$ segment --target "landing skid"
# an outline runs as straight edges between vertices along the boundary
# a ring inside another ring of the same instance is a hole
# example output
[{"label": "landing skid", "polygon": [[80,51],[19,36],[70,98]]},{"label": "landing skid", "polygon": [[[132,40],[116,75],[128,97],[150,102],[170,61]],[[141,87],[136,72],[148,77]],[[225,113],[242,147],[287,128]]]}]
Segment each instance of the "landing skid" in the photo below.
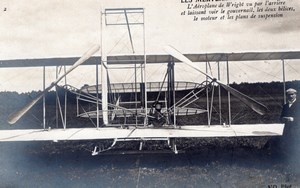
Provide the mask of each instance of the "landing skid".
[{"label": "landing skid", "polygon": [[167,124],[160,126],[155,126],[151,124],[152,125],[136,124],[107,124],[109,125],[104,125],[100,127],[103,128],[107,128],[111,127],[118,128],[128,129],[132,128],[132,129],[136,128],[141,129],[172,129],[176,128],[179,129],[182,127],[178,125],[177,126],[171,125],[167,125]]},{"label": "landing skid", "polygon": [[[177,149],[176,142],[175,138],[150,138],[144,139],[146,138],[136,139],[117,139],[117,137],[109,147],[105,148],[102,146],[95,146],[94,149],[91,154],[92,156],[101,155],[104,153],[108,153],[111,154],[116,152],[118,154],[128,154],[147,153],[171,153],[178,154],[179,152]],[[130,141],[139,141],[139,150],[125,151],[121,151],[109,152],[107,151],[112,151],[117,142],[128,142]],[[143,146],[146,141],[154,141],[152,140],[159,141],[166,141],[170,150],[166,151],[167,150],[159,150],[149,151],[143,150]]]}]

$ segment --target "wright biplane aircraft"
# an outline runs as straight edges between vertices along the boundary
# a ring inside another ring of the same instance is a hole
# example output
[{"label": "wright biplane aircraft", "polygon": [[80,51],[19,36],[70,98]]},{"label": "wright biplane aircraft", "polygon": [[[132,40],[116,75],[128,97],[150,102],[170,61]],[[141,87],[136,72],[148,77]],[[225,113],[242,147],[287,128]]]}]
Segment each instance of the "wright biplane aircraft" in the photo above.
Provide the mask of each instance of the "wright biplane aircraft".
[{"label": "wright biplane aircraft", "polygon": [[[79,66],[85,64],[91,66],[95,66],[97,79],[95,85],[85,85],[79,88],[69,85],[62,85],[61,88],[76,96],[77,118],[88,118],[94,126],[90,127],[70,128],[66,119],[67,110],[58,105],[62,126],[61,128],[46,128],[44,115],[43,128],[39,129],[0,130],[0,141],[45,141],[90,140],[102,140],[109,139],[113,141],[110,147],[104,148],[95,147],[92,154],[96,155],[113,148],[117,142],[128,141],[139,141],[141,144],[139,149],[142,150],[142,145],[145,141],[154,140],[167,141],[173,152],[178,153],[176,145],[176,138],[232,137],[267,136],[282,136],[284,125],[279,123],[265,124],[232,124],[230,118],[230,104],[229,108],[229,119],[227,123],[220,121],[220,124],[211,124],[212,117],[214,93],[214,88],[221,87],[228,92],[228,104],[232,95],[258,114],[263,115],[268,112],[268,108],[264,105],[231,87],[208,73],[200,69],[197,65],[202,62],[239,61],[300,59],[300,52],[262,52],[240,53],[192,54],[184,55],[169,44],[164,49],[166,54],[152,55],[146,55],[143,41],[134,43],[132,37],[133,30],[138,26],[144,29],[143,24],[144,8],[123,8],[121,9],[104,9],[102,25],[109,26],[125,27],[129,35],[128,40],[131,47],[131,54],[120,55],[110,54],[104,48],[108,42],[103,40],[101,44],[101,57],[91,57],[100,50],[100,46],[96,45],[91,48],[78,60],[30,102],[21,109],[16,110],[8,118],[8,123],[12,125],[16,123],[37,103],[52,89],[57,86],[67,75]],[[182,63],[199,74],[204,75],[207,79],[197,82],[176,81],[174,65],[178,63]],[[110,83],[109,71],[117,67],[127,66],[134,71],[133,82],[115,83]],[[167,71],[160,82],[147,80],[147,67],[150,63],[154,65],[159,63],[166,65]],[[1,67],[39,66],[57,66],[57,62],[51,62],[44,63],[40,60],[33,60],[29,62],[21,61],[1,61]],[[178,124],[177,119],[181,116],[189,116],[193,117],[204,114],[208,117],[207,124]],[[207,97],[207,108],[199,108],[192,105],[203,96]],[[144,54],[136,55],[137,49],[134,44],[140,45]],[[110,19],[108,16],[122,15],[124,19]],[[139,19],[130,19],[136,14],[140,14]],[[101,65],[101,75],[99,77],[98,66]],[[71,65],[65,62],[58,65]],[[110,21],[118,22],[111,25]],[[106,29],[103,34],[110,32]],[[101,76],[101,83],[97,82]],[[47,108],[44,104],[43,111]],[[210,94],[212,96],[210,100],[208,98]]]}]

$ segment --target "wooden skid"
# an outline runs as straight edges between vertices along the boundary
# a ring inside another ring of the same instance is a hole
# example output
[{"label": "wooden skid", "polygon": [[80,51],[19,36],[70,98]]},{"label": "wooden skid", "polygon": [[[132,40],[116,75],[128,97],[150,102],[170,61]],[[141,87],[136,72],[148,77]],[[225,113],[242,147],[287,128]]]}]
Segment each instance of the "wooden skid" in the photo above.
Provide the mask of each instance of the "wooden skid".
[{"label": "wooden skid", "polygon": [[108,139],[143,139],[174,138],[193,138],[216,137],[227,137],[272,136],[280,136],[283,132],[284,124],[242,124],[240,125],[232,125],[228,127],[217,125],[210,126],[210,127],[201,125],[195,126],[183,126],[180,128],[138,128],[130,127],[127,129],[116,127],[108,127],[96,129],[97,128],[80,128],[58,129],[45,130],[37,129],[0,130],[0,142],[13,141],[48,141],[71,140],[85,140]]}]

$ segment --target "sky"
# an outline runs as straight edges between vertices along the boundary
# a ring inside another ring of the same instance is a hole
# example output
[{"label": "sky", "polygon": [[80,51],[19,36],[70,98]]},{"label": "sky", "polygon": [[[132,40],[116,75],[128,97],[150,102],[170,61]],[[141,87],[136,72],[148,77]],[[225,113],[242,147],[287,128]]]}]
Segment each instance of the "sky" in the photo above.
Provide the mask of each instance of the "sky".
[{"label": "sky", "polygon": [[[296,0],[281,0],[289,7],[293,7],[295,11],[285,12],[283,18],[231,20],[197,21],[193,21],[193,16],[181,15],[188,7],[184,0],[153,0],[149,1],[143,0],[81,0],[76,1],[68,0],[0,0],[0,60],[81,56],[86,50],[96,43],[101,45],[102,49],[106,50],[108,54],[121,53],[125,48],[125,54],[130,48],[130,42],[124,27],[111,28],[104,31],[101,27],[101,11],[108,8],[144,8],[145,32],[145,48],[146,54],[167,54],[163,50],[164,45],[172,45],[183,53],[248,52],[283,51],[300,51],[300,39],[299,35],[300,25],[300,2]],[[249,63],[245,62],[239,63],[235,62],[231,63],[231,80],[240,82],[247,81],[257,81],[258,77],[265,81],[276,81],[282,78],[280,62],[263,61]],[[12,90],[23,91],[33,88],[41,88],[42,68],[28,68],[8,69],[0,68],[0,90]],[[95,71],[91,68],[80,68],[67,76],[77,85],[82,84],[88,80],[94,80],[90,75]],[[287,66],[288,80],[295,80],[299,78],[300,67],[298,61],[289,61]],[[137,41],[141,41],[141,28],[136,29],[132,28],[133,38],[137,53],[142,53],[143,45]],[[178,79],[183,80],[188,78],[184,71],[192,71],[178,65]],[[46,76],[47,83],[51,83],[55,77],[54,68],[49,67]],[[199,81],[198,74],[193,72],[188,79],[192,81]],[[161,70],[156,78],[160,80],[165,69],[157,67],[152,70]],[[244,3],[266,2],[264,0],[245,0]],[[118,77],[118,73],[112,76],[117,81],[124,81],[124,77]],[[114,51],[110,49],[120,44],[124,46]],[[240,2],[236,0],[228,0],[223,3],[231,2]],[[101,55],[99,50],[95,55]],[[261,8],[267,8],[263,4]],[[130,72],[122,75],[130,75]],[[125,80],[131,80],[129,76]],[[101,37],[101,32],[105,36]]]}]

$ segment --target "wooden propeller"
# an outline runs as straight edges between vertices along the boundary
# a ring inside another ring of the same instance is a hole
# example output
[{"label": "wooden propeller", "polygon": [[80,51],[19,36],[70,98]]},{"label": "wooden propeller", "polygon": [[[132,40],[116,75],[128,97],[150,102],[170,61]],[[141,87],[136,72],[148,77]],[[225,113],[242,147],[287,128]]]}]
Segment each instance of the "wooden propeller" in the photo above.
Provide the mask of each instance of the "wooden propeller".
[{"label": "wooden propeller", "polygon": [[100,45],[96,45],[91,48],[78,60],[67,70],[65,74],[62,75],[53,82],[42,92],[39,94],[21,109],[9,115],[7,122],[12,125],[13,124],[14,124],[27,112],[43,97],[46,93],[56,85],[57,85],[59,81],[60,81],[68,74],[80,65],[82,64],[88,59],[96,52],[100,49]]},{"label": "wooden propeller", "polygon": [[171,46],[166,46],[164,49],[165,51],[180,61],[181,61],[192,68],[205,75],[209,78],[221,85],[224,89],[231,93],[232,95],[236,97],[241,101],[248,106],[253,110],[258,113],[258,114],[263,115],[268,111],[268,108],[262,104],[246,95],[227,85],[216,79],[204,72],[194,65],[194,63],[186,57],[180,52],[178,50]]}]

